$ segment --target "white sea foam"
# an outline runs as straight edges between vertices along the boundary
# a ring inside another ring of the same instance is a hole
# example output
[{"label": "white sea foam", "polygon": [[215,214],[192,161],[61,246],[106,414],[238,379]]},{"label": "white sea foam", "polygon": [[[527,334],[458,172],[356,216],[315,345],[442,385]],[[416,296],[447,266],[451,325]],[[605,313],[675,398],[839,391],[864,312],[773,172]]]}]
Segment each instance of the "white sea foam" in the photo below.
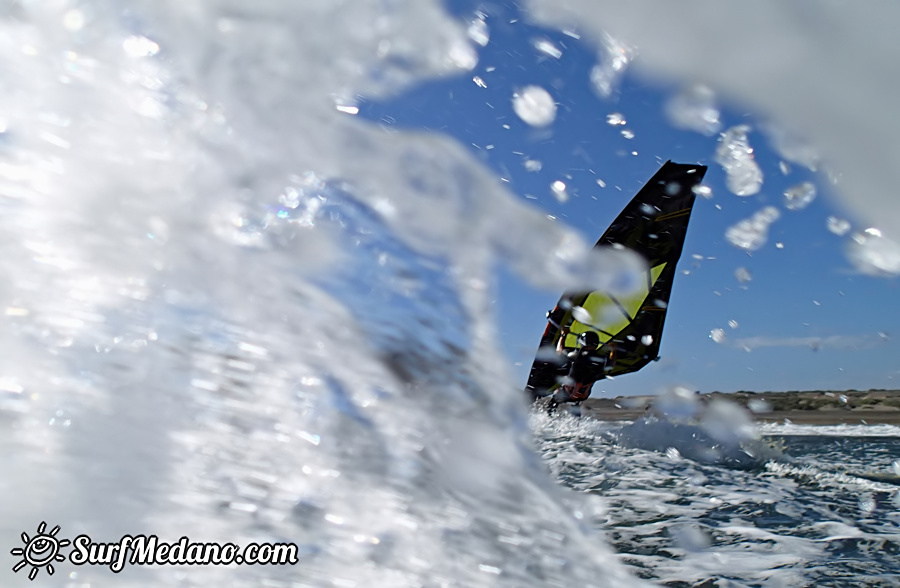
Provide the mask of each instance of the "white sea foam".
[{"label": "white sea foam", "polygon": [[[772,452],[747,470],[710,464],[709,453],[690,448],[717,447],[696,420],[658,421],[641,426],[591,422],[567,417],[550,419],[536,413],[533,417],[542,453],[557,477],[566,485],[604,500],[605,507],[588,515],[587,522],[613,531],[623,560],[659,582],[701,583],[712,578],[727,578],[735,584],[797,585],[813,582],[835,572],[833,555],[850,540],[847,558],[871,562],[865,573],[855,571],[854,580],[876,586],[893,576],[892,560],[868,560],[867,546],[892,544],[897,524],[891,521],[890,501],[872,499],[875,492],[887,497],[897,494],[896,485],[855,475],[851,468],[860,468],[857,454],[829,453],[820,449],[811,464],[790,455],[782,455],[762,439],[758,446]],[[860,545],[861,552],[855,556],[853,545]],[[717,441],[727,445],[729,440],[720,436]]]},{"label": "white sea foam", "polygon": [[894,425],[865,425],[861,424],[855,425],[848,424],[832,425],[805,425],[789,423],[761,423],[759,427],[760,433],[766,435],[806,435],[810,436],[863,437],[869,436],[876,437],[900,437],[900,426]]}]

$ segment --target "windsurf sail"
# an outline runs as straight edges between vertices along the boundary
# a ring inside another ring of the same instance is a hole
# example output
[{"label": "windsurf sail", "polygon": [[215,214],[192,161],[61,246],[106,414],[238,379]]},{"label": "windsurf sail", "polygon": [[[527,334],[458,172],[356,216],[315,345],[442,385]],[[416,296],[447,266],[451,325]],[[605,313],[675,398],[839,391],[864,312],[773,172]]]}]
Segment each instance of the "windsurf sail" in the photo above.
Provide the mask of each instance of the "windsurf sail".
[{"label": "windsurf sail", "polygon": [[643,256],[647,262],[646,281],[639,291],[627,297],[619,297],[601,290],[586,292],[566,292],[547,316],[548,320],[526,387],[534,399],[550,394],[559,384],[560,377],[566,375],[565,353],[556,353],[559,346],[566,352],[576,348],[578,335],[586,331],[595,331],[608,352],[615,348],[615,364],[606,375],[615,376],[637,371],[658,357],[664,323],[671,291],[695,198],[694,188],[702,181],[707,168],[701,165],[679,164],[667,161],[636,195],[599,239],[594,247],[623,246]]}]

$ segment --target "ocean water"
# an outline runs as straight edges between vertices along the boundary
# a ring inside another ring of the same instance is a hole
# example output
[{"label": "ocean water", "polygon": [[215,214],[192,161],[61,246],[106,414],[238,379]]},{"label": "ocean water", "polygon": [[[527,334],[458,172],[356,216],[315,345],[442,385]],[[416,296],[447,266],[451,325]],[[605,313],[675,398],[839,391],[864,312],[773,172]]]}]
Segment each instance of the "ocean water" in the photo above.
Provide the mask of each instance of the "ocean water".
[{"label": "ocean water", "polygon": [[608,536],[619,557],[636,576],[669,586],[900,586],[900,427],[764,425],[757,440],[771,449],[767,455],[741,463],[685,458],[676,447],[701,437],[699,429],[684,429],[680,437],[665,429],[671,440],[655,449],[637,448],[625,439],[629,426],[567,416],[553,420],[537,414],[532,417],[541,453],[558,482],[580,494],[597,497],[603,508],[583,516],[585,521]]},{"label": "ocean water", "polygon": [[[358,97],[388,97],[426,79],[468,73],[478,60],[469,28],[440,3],[421,0],[318,2],[14,0],[0,4],[0,546],[0,584],[7,586],[265,586],[269,587],[636,586],[642,577],[683,582],[713,576],[717,557],[732,558],[728,571],[745,584],[826,578],[829,545],[860,565],[855,578],[886,577],[896,515],[889,512],[885,482],[853,482],[855,474],[823,469],[835,478],[817,482],[815,465],[778,461],[755,470],[743,464],[703,465],[650,441],[647,448],[620,444],[588,421],[534,426],[498,347],[491,307],[491,286],[498,263],[547,289],[592,285],[628,291],[635,261],[627,255],[593,253],[576,233],[519,201],[456,141],[413,131],[389,133],[352,115]],[[103,567],[62,563],[28,581],[10,551],[43,523],[60,526],[59,537],[114,542],[127,533],[223,542],[292,541],[300,547],[300,564],[292,567],[127,567],[118,576]],[[726,524],[703,519],[713,504],[778,498],[794,489],[785,518],[801,513],[809,537],[787,533],[775,515],[758,519],[738,508]],[[605,87],[627,63],[605,60],[596,82]],[[655,508],[669,498],[681,528],[663,525]],[[566,478],[567,462],[550,450],[549,434],[582,475]],[[723,549],[731,537],[751,537],[751,550]],[[854,519],[853,505],[871,505],[872,518]],[[666,543],[671,532],[683,537],[678,548]],[[639,542],[643,529],[658,538]]]}]

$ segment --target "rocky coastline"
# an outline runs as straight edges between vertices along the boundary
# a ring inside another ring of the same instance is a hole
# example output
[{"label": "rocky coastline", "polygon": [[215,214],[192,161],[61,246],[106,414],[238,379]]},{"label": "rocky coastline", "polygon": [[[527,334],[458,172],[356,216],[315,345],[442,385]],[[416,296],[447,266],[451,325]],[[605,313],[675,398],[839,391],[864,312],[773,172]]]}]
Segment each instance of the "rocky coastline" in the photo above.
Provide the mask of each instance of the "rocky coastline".
[{"label": "rocky coastline", "polygon": [[[729,400],[747,408],[756,420],[762,422],[791,422],[797,424],[830,425],[839,424],[900,424],[900,390],[876,390],[753,392],[742,391],[731,393],[714,392],[698,394],[698,400],[708,403],[716,399]],[[643,415],[651,405],[656,396],[622,396],[614,398],[590,398],[582,406],[583,414],[597,419],[615,421],[636,419]]]}]

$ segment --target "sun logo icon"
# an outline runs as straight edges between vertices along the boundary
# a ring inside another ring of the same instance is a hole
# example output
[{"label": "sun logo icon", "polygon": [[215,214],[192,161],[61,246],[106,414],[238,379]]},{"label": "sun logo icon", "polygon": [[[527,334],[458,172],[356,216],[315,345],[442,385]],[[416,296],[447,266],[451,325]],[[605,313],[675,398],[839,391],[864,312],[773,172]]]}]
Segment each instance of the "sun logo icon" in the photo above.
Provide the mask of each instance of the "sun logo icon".
[{"label": "sun logo icon", "polygon": [[65,561],[65,556],[59,553],[61,548],[69,545],[70,541],[66,539],[59,539],[55,536],[60,530],[60,525],[55,526],[50,532],[46,533],[46,522],[41,522],[37,529],[37,534],[30,538],[27,533],[23,532],[21,537],[25,547],[14,548],[10,551],[11,555],[24,557],[12,569],[17,572],[27,565],[33,566],[28,576],[29,580],[34,580],[41,567],[46,567],[49,575],[53,575],[55,570],[52,564],[55,560],[59,562]]}]

